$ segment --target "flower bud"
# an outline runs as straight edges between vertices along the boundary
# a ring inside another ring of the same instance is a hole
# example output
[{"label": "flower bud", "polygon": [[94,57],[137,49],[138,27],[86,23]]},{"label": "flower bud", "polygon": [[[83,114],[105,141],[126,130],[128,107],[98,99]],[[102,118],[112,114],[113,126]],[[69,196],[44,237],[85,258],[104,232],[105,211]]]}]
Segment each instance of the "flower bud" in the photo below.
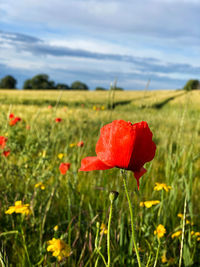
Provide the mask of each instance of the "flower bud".
[{"label": "flower bud", "polygon": [[109,198],[112,204],[115,200],[116,200],[119,194],[117,191],[111,191],[109,195]]},{"label": "flower bud", "polygon": [[101,228],[100,227],[100,223],[98,221],[96,224],[97,229]]}]

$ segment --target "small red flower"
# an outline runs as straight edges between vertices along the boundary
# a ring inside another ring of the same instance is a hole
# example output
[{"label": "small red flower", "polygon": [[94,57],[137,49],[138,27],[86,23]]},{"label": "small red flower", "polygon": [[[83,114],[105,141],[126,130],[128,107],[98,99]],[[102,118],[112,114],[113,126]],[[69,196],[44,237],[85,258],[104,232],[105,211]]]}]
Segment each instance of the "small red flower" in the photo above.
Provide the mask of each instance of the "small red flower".
[{"label": "small red flower", "polygon": [[6,137],[2,136],[0,136],[0,149],[4,149],[4,148],[6,145],[6,143],[8,139]]},{"label": "small red flower", "polygon": [[69,169],[71,164],[69,163],[61,163],[59,167],[59,169],[61,173],[61,174],[65,175],[66,173]]},{"label": "small red flower", "polygon": [[80,171],[104,170],[113,168],[115,167],[133,171],[135,177],[137,181],[138,188],[139,190],[139,178],[147,171],[143,166],[145,163],[150,161],[154,158],[155,154],[156,146],[152,139],[152,133],[149,128],[147,122],[142,121],[138,123],[133,124],[130,122],[126,122],[122,120],[116,120],[111,123],[104,126],[101,129],[100,137],[96,145],[96,157],[87,157],[82,159]]},{"label": "small red flower", "polygon": [[62,121],[62,119],[60,118],[56,118],[55,121],[56,122],[58,123]]},{"label": "small red flower", "polygon": [[26,129],[29,130],[30,130],[30,125],[26,125]]},{"label": "small red flower", "polygon": [[10,150],[6,150],[8,151],[3,151],[2,155],[3,153],[3,156],[8,157],[10,153]]},{"label": "small red flower", "polygon": [[48,109],[52,109],[52,105],[50,105],[49,104]]},{"label": "small red flower", "polygon": [[10,126],[12,126],[19,122],[20,120],[21,122],[21,118],[19,117],[14,117],[14,119],[11,119],[9,123]]},{"label": "small red flower", "polygon": [[12,112],[9,116],[9,119],[13,119],[15,117],[13,113]]},{"label": "small red flower", "polygon": [[21,119],[20,117],[15,117],[15,121],[17,122],[22,120]]},{"label": "small red flower", "polygon": [[77,143],[78,148],[79,147],[83,147],[84,146],[84,142],[82,141],[81,141]]}]

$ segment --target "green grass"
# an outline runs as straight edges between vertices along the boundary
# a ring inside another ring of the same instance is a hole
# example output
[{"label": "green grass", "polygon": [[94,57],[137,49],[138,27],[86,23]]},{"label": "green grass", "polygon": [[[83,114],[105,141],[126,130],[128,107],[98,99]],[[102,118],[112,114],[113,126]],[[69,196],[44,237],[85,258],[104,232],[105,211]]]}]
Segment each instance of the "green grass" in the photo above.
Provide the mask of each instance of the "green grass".
[{"label": "green grass", "polygon": [[[157,266],[179,266],[180,257],[181,237],[172,239],[171,235],[176,231],[182,229],[182,221],[177,215],[184,212],[184,203],[186,198],[185,217],[194,224],[186,224],[183,242],[183,249],[182,266],[200,266],[200,243],[197,238],[191,235],[191,231],[200,232],[200,208],[199,203],[200,181],[200,133],[199,112],[200,92],[185,93],[181,91],[123,92],[116,92],[114,96],[107,92],[54,92],[42,91],[37,92],[11,91],[0,91],[1,110],[0,115],[0,136],[7,136],[8,140],[6,146],[11,152],[7,158],[1,156],[0,181],[1,192],[0,197],[1,212],[0,217],[1,262],[2,266],[92,266],[104,266],[103,260],[95,248],[95,238],[97,247],[101,247],[100,251],[107,262],[107,252],[106,235],[96,237],[97,233],[96,222],[108,224],[110,202],[109,194],[112,190],[119,192],[119,196],[113,205],[113,214],[111,224],[111,266],[138,266],[135,251],[131,249],[131,232],[130,217],[121,173],[119,169],[113,169],[105,171],[78,172],[82,158],[95,155],[95,147],[101,127],[115,119],[121,119],[132,122],[147,121],[153,133],[153,139],[157,146],[156,156],[152,162],[146,164],[147,172],[140,180],[140,191],[137,190],[136,182],[131,172],[127,172],[128,191],[132,202],[136,237],[139,248],[142,266],[154,266],[156,257],[158,255]],[[47,241],[54,237],[62,239],[71,246],[72,255],[59,263],[52,253],[47,251]],[[32,214],[28,216],[17,214],[8,215],[4,213],[16,200],[20,200],[31,205]],[[166,235],[160,239],[160,248],[158,252],[159,243],[154,231],[159,224],[165,225]],[[169,192],[161,191],[154,191],[155,182],[162,182],[173,187]],[[160,200],[161,203],[150,208],[140,207],[139,202],[148,200]],[[61,175],[59,171],[60,162],[71,162],[71,167],[66,175]],[[11,128],[8,117],[11,112],[23,120]],[[81,140],[85,141],[83,147],[69,147],[71,143],[76,143]],[[34,187],[37,182],[43,182],[45,186],[45,191]],[[55,124],[54,119],[61,116],[63,122]],[[166,252],[167,262],[162,264],[161,258]],[[58,153],[64,153],[63,159],[58,158]],[[58,231],[54,231],[54,226],[58,224]],[[53,105],[52,109],[48,109],[48,105]],[[25,129],[28,124],[30,129]]]}]

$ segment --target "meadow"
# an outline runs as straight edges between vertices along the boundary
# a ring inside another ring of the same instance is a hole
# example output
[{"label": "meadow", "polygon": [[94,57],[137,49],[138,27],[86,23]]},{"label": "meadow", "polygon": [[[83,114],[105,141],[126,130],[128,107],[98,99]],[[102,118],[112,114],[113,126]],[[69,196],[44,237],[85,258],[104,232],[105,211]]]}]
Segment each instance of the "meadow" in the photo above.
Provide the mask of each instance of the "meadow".
[{"label": "meadow", "polygon": [[[134,123],[142,121],[147,122],[153,134],[153,140],[157,147],[154,159],[146,164],[147,173],[141,177],[139,191],[132,172],[125,171],[128,191],[133,212],[135,238],[142,266],[200,266],[200,207],[199,203],[200,181],[200,91],[185,92],[181,90],[157,91],[87,92],[59,91],[18,91],[0,90],[0,136],[6,138],[0,144],[1,155],[0,182],[0,211],[0,260],[1,266],[108,266],[138,266],[137,254],[131,238],[132,233],[129,209],[124,187],[122,171],[117,168],[101,171],[79,172],[82,159],[88,156],[95,156],[95,147],[102,126],[113,121],[120,119]],[[112,206],[112,219],[110,215],[111,207],[110,195],[112,191],[120,193]],[[70,167],[63,175],[59,169],[60,163],[70,163]],[[21,120],[11,123],[18,116]],[[108,252],[110,257],[110,262],[108,265]],[[110,240],[108,245],[108,235]]]}]

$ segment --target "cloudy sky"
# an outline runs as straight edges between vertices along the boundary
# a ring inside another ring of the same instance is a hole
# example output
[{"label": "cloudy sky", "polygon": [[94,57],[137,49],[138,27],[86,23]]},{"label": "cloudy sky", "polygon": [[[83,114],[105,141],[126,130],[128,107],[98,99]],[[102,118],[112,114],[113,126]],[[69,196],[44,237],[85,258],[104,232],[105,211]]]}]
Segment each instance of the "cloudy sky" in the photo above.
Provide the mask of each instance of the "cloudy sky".
[{"label": "cloudy sky", "polygon": [[53,81],[70,85],[74,80],[80,80],[93,89],[97,86],[109,87],[116,78],[119,86],[128,90],[135,89],[143,90],[150,79],[150,89],[174,89],[181,88],[189,78],[200,78],[200,0],[103,0],[48,0],[44,1],[38,0],[0,0],[0,79],[8,74],[13,75],[18,81],[18,88],[22,87],[24,80],[40,73],[47,73]]}]

